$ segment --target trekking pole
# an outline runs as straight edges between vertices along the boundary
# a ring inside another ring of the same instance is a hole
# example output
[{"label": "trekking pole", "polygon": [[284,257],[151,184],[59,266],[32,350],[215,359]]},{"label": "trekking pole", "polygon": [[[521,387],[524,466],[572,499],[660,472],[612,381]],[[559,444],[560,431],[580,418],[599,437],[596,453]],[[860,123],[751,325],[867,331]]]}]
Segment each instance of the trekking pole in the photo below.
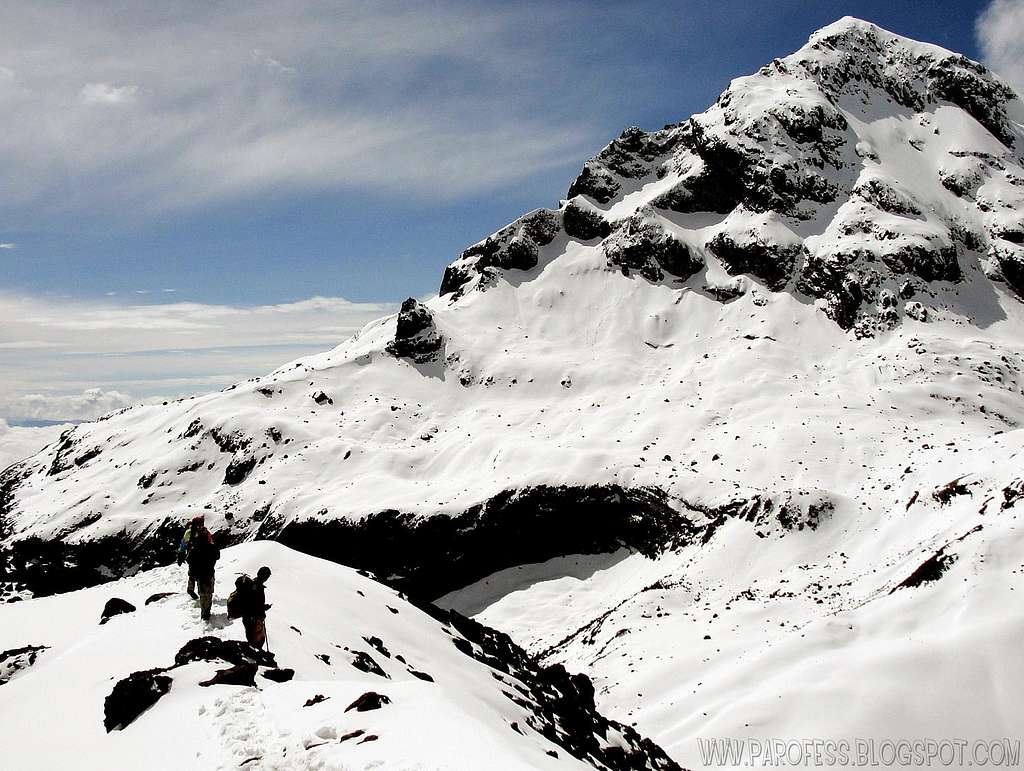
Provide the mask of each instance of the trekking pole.
[{"label": "trekking pole", "polygon": [[268,653],[271,653],[269,642],[269,635],[267,631],[266,621],[264,619],[264,644]]}]

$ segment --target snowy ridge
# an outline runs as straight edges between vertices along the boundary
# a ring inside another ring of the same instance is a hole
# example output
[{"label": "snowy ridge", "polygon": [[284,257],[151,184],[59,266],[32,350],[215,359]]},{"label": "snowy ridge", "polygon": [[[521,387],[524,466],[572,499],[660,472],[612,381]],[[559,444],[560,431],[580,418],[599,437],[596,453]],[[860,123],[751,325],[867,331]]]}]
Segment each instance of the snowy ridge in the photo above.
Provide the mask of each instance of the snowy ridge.
[{"label": "snowy ridge", "polygon": [[[562,669],[539,670],[494,632],[440,613],[430,615],[370,578],[270,543],[241,545],[225,552],[221,578],[272,564],[274,573],[268,589],[271,656],[229,641],[244,639],[240,622],[229,623],[219,600],[211,623],[200,622],[195,604],[181,593],[185,573],[174,565],[85,591],[0,607],[0,667],[11,650],[32,648],[35,655],[0,688],[5,768],[233,769],[404,768],[482,769],[498,763],[502,769],[679,769],[657,748],[627,727],[609,722],[595,713],[586,678],[568,677]],[[165,677],[150,707],[140,693],[129,694],[122,683],[132,677],[155,684]],[[112,595],[136,607],[99,625],[101,608]],[[248,673],[230,666],[238,655],[254,661]],[[204,685],[220,671],[220,682]]]}]

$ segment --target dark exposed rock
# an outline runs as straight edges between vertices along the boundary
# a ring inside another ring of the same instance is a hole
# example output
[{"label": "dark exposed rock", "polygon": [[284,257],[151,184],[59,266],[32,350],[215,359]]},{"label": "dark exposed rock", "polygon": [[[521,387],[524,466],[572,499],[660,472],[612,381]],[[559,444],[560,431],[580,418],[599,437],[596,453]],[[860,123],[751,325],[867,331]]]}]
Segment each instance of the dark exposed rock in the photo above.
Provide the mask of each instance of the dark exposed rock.
[{"label": "dark exposed rock", "polygon": [[373,674],[390,679],[390,677],[370,655],[361,651],[354,651],[351,664],[355,668],[367,673]]},{"label": "dark exposed rock", "polygon": [[138,486],[142,489],[148,489],[152,485],[156,478],[157,473],[155,471],[143,476],[138,480]]},{"label": "dark exposed rock", "polygon": [[900,589],[918,587],[925,583],[937,581],[958,559],[957,554],[946,551],[954,544],[963,541],[970,536],[982,530],[983,526],[979,524],[957,537],[949,541],[923,562],[905,579],[890,590],[890,594]]},{"label": "dark exposed rock", "polygon": [[588,161],[581,172],[571,185],[567,194],[568,199],[582,194],[599,203],[607,203],[617,194],[621,187],[620,183],[615,179],[613,174],[599,164],[592,161]]},{"label": "dark exposed rock", "polygon": [[585,241],[597,238],[603,238],[609,235],[611,231],[611,226],[598,211],[584,208],[571,200],[563,209],[563,228],[570,237]]},{"label": "dark exposed rock", "polygon": [[[100,584],[125,574],[129,570],[145,569],[173,563],[184,526],[174,522],[165,522],[147,533],[129,536],[126,532],[77,542],[32,537],[8,542],[0,550],[0,580],[14,580],[24,585],[35,596],[45,596],[79,589]],[[0,484],[0,505],[3,505],[3,486]],[[4,520],[0,517],[0,529]]]},{"label": "dark exposed rock", "polygon": [[358,712],[364,712],[378,709],[385,705],[390,704],[391,700],[388,696],[374,692],[366,692],[360,696],[345,709],[345,713],[354,709]]},{"label": "dark exposed rock", "polygon": [[7,683],[13,676],[35,664],[39,653],[48,649],[50,646],[40,645],[29,645],[0,652],[0,685]]},{"label": "dark exposed rock", "polygon": [[962,273],[957,258],[956,246],[940,246],[932,244],[912,243],[892,251],[882,253],[882,262],[895,273],[916,275],[926,281],[945,281],[956,282],[962,279]]},{"label": "dark exposed rock", "polygon": [[920,216],[922,211],[907,195],[898,191],[882,180],[877,178],[871,178],[855,186],[852,192],[882,211],[894,214]]},{"label": "dark exposed rock", "polygon": [[130,603],[120,598],[113,597],[106,602],[102,611],[100,622],[101,625],[106,623],[112,617],[122,614],[134,612],[137,608]]},{"label": "dark exposed rock", "polygon": [[235,456],[229,463],[225,470],[224,479],[224,484],[231,485],[235,485],[239,484],[245,480],[256,466],[257,462],[256,457],[249,455]]},{"label": "dark exposed rock", "polygon": [[251,442],[251,438],[240,431],[227,432],[219,428],[213,428],[208,432],[208,436],[215,442],[221,452],[231,454],[237,454],[247,448]]},{"label": "dark exposed rock", "polygon": [[80,467],[97,457],[102,453],[102,448],[95,447],[88,450],[75,458],[74,462],[75,466]]},{"label": "dark exposed rock", "polygon": [[929,90],[934,97],[948,101],[963,109],[1003,143],[1009,147],[1013,147],[1013,136],[1009,129],[1005,108],[1005,104],[1016,96],[1009,87],[991,78],[985,67],[960,55],[954,55],[935,62],[928,70]]},{"label": "dark exposed rock", "polygon": [[69,429],[61,433],[56,444],[54,458],[47,472],[48,476],[54,476],[72,468],[73,462],[71,459],[77,447],[77,440],[75,434],[75,429]]},{"label": "dark exposed rock", "polygon": [[916,588],[925,583],[937,581],[956,561],[957,555],[940,550],[921,563],[909,576],[892,589],[889,594],[903,588]]},{"label": "dark exposed rock", "polygon": [[154,669],[134,673],[119,681],[104,701],[104,727],[108,733],[114,730],[121,730],[129,725],[171,689],[172,679],[164,674],[164,669]]},{"label": "dark exposed rock", "polygon": [[757,535],[764,537],[775,531],[786,532],[817,529],[834,511],[834,503],[828,496],[816,491],[793,491],[778,499],[762,495],[736,499],[713,508],[703,510],[711,521],[703,537],[705,543],[710,539],[714,531],[729,518],[745,520],[753,524]]},{"label": "dark exposed rock", "polygon": [[[503,683],[514,677],[516,693],[505,691],[505,695],[527,711],[526,723],[534,730],[575,757],[616,771],[630,769],[661,769],[665,771],[680,771],[680,767],[666,755],[662,749],[648,739],[641,737],[632,727],[609,720],[598,712],[594,701],[595,691],[589,678],[581,674],[569,674],[562,665],[542,667],[506,635],[453,612],[441,611],[435,607],[427,611],[452,627],[467,646],[459,649],[503,675]],[[613,733],[622,736],[622,741],[609,741]]]},{"label": "dark exposed rock", "polygon": [[330,698],[322,694],[316,694],[305,702],[302,707],[309,707],[314,706],[325,701]]},{"label": "dark exposed rock", "polygon": [[199,685],[206,687],[218,684],[254,687],[257,670],[256,664],[248,663],[240,663],[229,668],[218,670],[213,677],[205,681],[200,682]]},{"label": "dark exposed rock", "polygon": [[1019,297],[1024,297],[1024,254],[1019,250],[1002,249],[995,253],[995,260],[1004,281]]},{"label": "dark exposed rock", "polygon": [[778,291],[785,287],[793,270],[797,258],[804,251],[800,244],[779,244],[767,241],[751,233],[744,241],[738,242],[729,233],[721,232],[707,243],[707,247],[720,259],[729,275],[749,274],[761,279],[771,290]]},{"label": "dark exposed rock", "polygon": [[948,505],[954,497],[962,495],[972,495],[968,486],[962,483],[962,478],[957,478],[942,486],[933,491],[932,498],[941,505]]},{"label": "dark exposed rock", "polygon": [[364,636],[363,639],[366,643],[376,650],[382,655],[387,658],[391,658],[391,655],[381,639],[375,636],[369,636],[371,637]]},{"label": "dark exposed rock", "polygon": [[387,345],[387,352],[394,356],[409,359],[418,363],[424,363],[432,360],[439,354],[444,342],[435,325],[433,315],[427,307],[413,298],[409,298],[403,302],[398,316],[395,339]]},{"label": "dark exposed rock", "polygon": [[743,193],[740,185],[733,179],[716,174],[712,168],[704,164],[699,171],[684,178],[672,188],[651,201],[654,207],[684,213],[692,213],[704,211],[728,214],[742,201]]},{"label": "dark exposed rock", "polygon": [[326,404],[333,404],[333,399],[327,395],[324,391],[321,390],[312,395],[311,399],[312,398],[315,403],[322,406]]},{"label": "dark exposed rock", "polygon": [[864,293],[858,276],[847,268],[857,259],[856,255],[834,254],[821,255],[809,254],[806,259],[797,284],[799,290],[810,296],[824,298],[826,303],[825,313],[843,329],[850,329],[854,324],[864,299]]},{"label": "dark exposed rock", "polygon": [[679,278],[687,278],[701,269],[703,263],[690,253],[689,249],[663,227],[646,219],[641,213],[619,223],[614,232],[601,244],[609,264],[621,268],[625,274],[634,269],[648,280],[656,282],[662,280],[665,271]]},{"label": "dark exposed rock", "polygon": [[436,597],[507,567],[528,562],[537,562],[568,553],[600,553],[624,546],[652,555],[694,534],[689,522],[670,506],[665,495],[657,491],[608,485],[584,487],[537,487],[504,492],[455,516],[437,515],[422,517],[390,510],[369,515],[358,521],[344,520],[326,521],[317,519],[289,522],[277,536],[279,542],[315,556],[393,577],[395,585],[427,597]]},{"label": "dark exposed rock", "polygon": [[197,661],[224,661],[233,665],[246,664],[257,664],[261,666],[277,667],[274,655],[268,651],[257,649],[245,642],[234,640],[226,640],[212,636],[205,636],[190,640],[181,647],[175,657],[175,665],[180,666]]},{"label": "dark exposed rock", "polygon": [[428,682],[434,682],[434,678],[427,673],[412,668],[408,668],[409,673],[421,680]]},{"label": "dark exposed rock", "polygon": [[295,673],[294,669],[288,668],[275,668],[265,670],[262,674],[263,677],[272,681],[280,683],[286,682],[292,680]]},{"label": "dark exposed rock", "polygon": [[667,155],[680,142],[680,135],[675,126],[669,126],[660,131],[648,133],[634,126],[625,129],[619,137],[611,142],[594,158],[587,162],[579,175],[570,187],[566,198],[584,195],[599,203],[606,203],[618,194],[622,184],[615,178],[638,179],[655,172],[655,161]]},{"label": "dark exposed rock", "polygon": [[491,275],[494,270],[529,270],[537,265],[540,248],[551,242],[561,229],[558,212],[546,209],[538,209],[523,216],[498,231],[483,241],[466,249],[457,261],[446,267],[439,295],[458,294],[467,283],[477,274]]},{"label": "dark exposed rock", "polygon": [[173,596],[177,593],[174,592],[161,592],[150,595],[145,601],[145,605],[149,605],[152,603],[157,602],[168,597]]},{"label": "dark exposed rock", "polygon": [[1002,490],[1003,496],[1003,500],[1001,504],[1001,510],[1005,510],[1015,505],[1018,500],[1024,497],[1024,480],[1018,479],[1013,481]]},{"label": "dark exposed rock", "polygon": [[450,264],[445,268],[439,290],[439,296],[458,294],[463,288],[473,277],[475,272],[472,268],[472,263],[464,262],[456,262]]}]

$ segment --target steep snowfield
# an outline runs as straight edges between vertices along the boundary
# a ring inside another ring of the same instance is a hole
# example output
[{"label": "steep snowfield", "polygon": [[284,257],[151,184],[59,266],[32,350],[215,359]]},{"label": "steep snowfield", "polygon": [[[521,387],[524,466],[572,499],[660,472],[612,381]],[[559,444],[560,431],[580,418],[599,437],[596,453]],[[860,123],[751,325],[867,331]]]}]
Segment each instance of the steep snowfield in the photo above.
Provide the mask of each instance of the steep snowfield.
[{"label": "steep snowfield", "polygon": [[[264,563],[274,570],[266,592],[272,607],[268,622],[269,642],[279,668],[294,669],[294,679],[277,683],[258,674],[256,687],[224,684],[200,686],[228,661],[192,661],[165,673],[173,679],[168,692],[133,721],[108,733],[104,727],[105,701],[117,682],[135,672],[170,666],[187,642],[206,636],[244,640],[240,621],[227,622],[223,599],[216,601],[212,623],[200,622],[195,604],[182,593],[183,569],[171,566],[88,590],[0,606],[0,678],[3,682],[6,651],[44,645],[31,664],[0,685],[0,766],[6,769],[184,769],[243,768],[270,769],[411,768],[420,769],[594,769],[598,759],[579,760],[534,728],[544,728],[530,704],[553,709],[562,736],[577,726],[557,702],[552,684],[539,696],[515,669],[513,657],[484,664],[488,647],[466,640],[457,628],[414,607],[392,590],[351,570],[267,542],[234,547],[226,552],[219,568],[220,583],[230,585],[238,572],[253,574]],[[110,597],[122,598],[138,608],[98,624],[104,605]],[[631,749],[628,736],[614,727],[594,743]],[[367,711],[348,708],[367,692],[390,699]],[[672,764],[650,747],[657,762],[627,767],[670,768]],[[146,599],[164,592],[177,592],[146,605]],[[371,663],[361,669],[351,663],[360,658]],[[456,643],[475,652],[468,656]]]},{"label": "steep snowfield", "polygon": [[[1024,635],[1024,533],[1021,503],[1024,434],[1016,431],[984,439],[955,441],[955,448],[914,449],[900,465],[871,464],[861,479],[874,504],[846,500],[818,530],[758,538],[747,521],[724,522],[707,541],[651,560],[625,552],[564,558],[505,571],[442,599],[440,603],[472,614],[483,623],[507,630],[526,648],[594,678],[599,708],[653,738],[684,766],[703,767],[698,738],[725,737],[847,739],[999,738],[1019,736],[1023,666],[1018,650]],[[942,503],[944,489],[955,480],[962,484]]]}]

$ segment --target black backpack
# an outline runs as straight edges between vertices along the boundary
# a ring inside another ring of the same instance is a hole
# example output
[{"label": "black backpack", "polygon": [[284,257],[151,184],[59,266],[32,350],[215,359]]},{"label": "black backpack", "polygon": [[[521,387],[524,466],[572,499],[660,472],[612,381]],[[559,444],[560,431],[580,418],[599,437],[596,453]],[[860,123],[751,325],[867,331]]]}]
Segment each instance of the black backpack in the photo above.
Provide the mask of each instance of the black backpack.
[{"label": "black backpack", "polygon": [[236,579],[235,586],[235,590],[231,592],[227,600],[227,614],[229,618],[233,619],[242,617],[245,613],[248,603],[249,595],[251,591],[253,580],[247,575],[243,574]]}]

